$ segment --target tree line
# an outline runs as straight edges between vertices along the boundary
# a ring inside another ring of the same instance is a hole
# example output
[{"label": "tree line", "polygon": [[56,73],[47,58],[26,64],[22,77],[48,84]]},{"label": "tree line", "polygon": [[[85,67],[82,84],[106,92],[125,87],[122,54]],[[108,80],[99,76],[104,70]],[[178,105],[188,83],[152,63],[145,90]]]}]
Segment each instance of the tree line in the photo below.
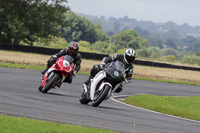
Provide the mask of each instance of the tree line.
[{"label": "tree line", "polygon": [[120,32],[114,35],[103,32],[101,27],[99,24],[95,24],[84,17],[81,17],[70,11],[70,9],[67,5],[67,0],[2,0],[0,4],[0,19],[2,20],[0,24],[0,35],[1,33],[0,41],[4,43],[12,43],[18,45],[22,42],[30,45],[34,45],[33,41],[34,42],[45,42],[44,45],[48,45],[47,42],[52,40],[56,37],[60,37],[64,38],[68,43],[72,41],[84,41],[88,42],[92,50],[96,50],[102,52],[112,53],[116,52],[120,49],[130,47],[135,49],[139,49],[148,45],[147,41],[143,38],[138,36],[135,30],[128,30]]},{"label": "tree line", "polygon": [[26,43],[32,44],[33,41],[41,41],[41,42],[50,40],[52,37],[61,35],[60,34],[60,27],[67,26],[67,24],[63,22],[64,14],[70,9],[64,4],[68,1],[66,0],[1,0],[0,3],[0,42],[9,43],[13,43],[17,45],[22,41]]},{"label": "tree line", "polygon": [[[0,0],[0,42],[18,45],[22,44],[34,46],[48,46],[53,43],[53,45],[60,48],[65,47],[72,41],[77,41],[81,46],[81,50],[88,51],[94,51],[100,53],[109,54],[118,53],[122,54],[128,48],[132,48],[136,50],[138,57],[152,58],[156,58],[168,60],[173,61],[178,59],[181,60],[187,60],[187,56],[195,58],[196,63],[200,57],[198,52],[200,47],[198,47],[200,40],[191,36],[185,36],[185,38],[181,40],[188,44],[186,50],[190,51],[195,53],[186,54],[184,49],[179,49],[183,46],[180,42],[179,34],[177,33],[175,29],[171,29],[164,33],[163,31],[162,37],[167,38],[163,41],[156,33],[149,31],[137,26],[133,28],[125,27],[120,30],[121,26],[120,22],[113,18],[108,22],[106,22],[107,28],[109,30],[108,24],[113,22],[113,30],[103,31],[106,27],[102,25],[96,21],[96,23],[85,17],[82,17],[72,12],[71,11],[69,6],[67,6],[67,0]],[[134,21],[130,21],[126,16],[122,21],[127,21],[135,23]],[[58,43],[59,45],[55,44]]]},{"label": "tree line", "polygon": [[[140,56],[145,57],[161,60],[174,61],[176,60],[184,62],[200,64],[200,63],[197,62],[200,61],[200,57],[198,53],[200,52],[200,26],[196,26],[194,27],[190,26],[186,23],[179,25],[171,21],[169,21],[165,23],[157,23],[149,21],[136,21],[138,20],[132,18],[128,18],[128,16],[124,16],[123,18],[113,18],[115,17],[106,18],[103,16],[99,17],[82,14],[79,13],[80,16],[85,17],[94,23],[97,23],[101,25],[104,32],[108,34],[116,34],[124,30],[131,29],[135,30],[137,33],[137,35],[147,40],[148,44],[148,47],[140,49],[137,52]],[[191,61],[187,61],[185,57],[190,58],[191,56]]]}]

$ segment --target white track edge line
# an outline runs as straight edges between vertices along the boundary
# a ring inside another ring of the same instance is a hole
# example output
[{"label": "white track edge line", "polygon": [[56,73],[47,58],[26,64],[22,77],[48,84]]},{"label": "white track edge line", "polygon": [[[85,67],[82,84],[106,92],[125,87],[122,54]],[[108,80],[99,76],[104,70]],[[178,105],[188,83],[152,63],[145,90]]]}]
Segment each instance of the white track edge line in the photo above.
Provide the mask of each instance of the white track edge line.
[{"label": "white track edge line", "polygon": [[115,97],[111,97],[111,101],[112,99],[114,101],[128,106],[142,110],[154,113],[167,116],[174,117],[175,118],[184,120],[198,123],[200,124],[200,121],[198,121],[190,119],[180,117],[171,115],[158,112],[150,110],[135,106],[127,104],[123,102],[119,101],[113,98],[116,97],[121,97],[119,96],[113,96]]}]

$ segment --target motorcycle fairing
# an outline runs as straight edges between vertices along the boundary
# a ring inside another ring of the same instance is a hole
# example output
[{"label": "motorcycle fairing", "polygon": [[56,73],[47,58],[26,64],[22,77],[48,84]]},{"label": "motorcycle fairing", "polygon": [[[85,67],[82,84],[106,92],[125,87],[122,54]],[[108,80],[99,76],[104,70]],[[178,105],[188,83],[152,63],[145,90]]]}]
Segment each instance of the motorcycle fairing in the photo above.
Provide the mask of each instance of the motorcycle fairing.
[{"label": "motorcycle fairing", "polygon": [[[71,66],[70,63],[68,61],[64,60],[60,59],[62,60],[58,60],[56,63],[56,65],[55,70],[66,71],[67,73],[71,73],[71,72],[73,69],[74,64],[72,62]],[[66,66],[63,64],[67,64],[67,66]],[[64,76],[66,77],[67,75],[65,76],[65,73],[63,76]]]},{"label": "motorcycle fairing", "polygon": [[54,70],[56,69],[54,67],[52,67],[56,65],[54,63],[54,65],[53,64],[51,68],[49,68],[47,72],[43,75],[42,82],[42,86],[43,88],[46,84],[47,78],[48,78],[50,73]]},{"label": "motorcycle fairing", "polygon": [[101,71],[96,74],[96,75],[91,81],[90,95],[90,99],[93,100],[94,100],[94,96],[97,85],[99,82],[100,81],[104,78],[106,77],[106,73],[103,71]]},{"label": "motorcycle fairing", "polygon": [[47,71],[43,76],[42,81],[42,86],[44,87],[48,78],[50,73],[53,71],[60,71],[63,77],[62,76],[61,82],[63,82],[68,75],[68,74],[72,72],[74,66],[74,62],[73,64],[72,60],[65,60],[68,58],[68,54],[67,56],[63,56],[56,61],[57,62],[53,64]]}]

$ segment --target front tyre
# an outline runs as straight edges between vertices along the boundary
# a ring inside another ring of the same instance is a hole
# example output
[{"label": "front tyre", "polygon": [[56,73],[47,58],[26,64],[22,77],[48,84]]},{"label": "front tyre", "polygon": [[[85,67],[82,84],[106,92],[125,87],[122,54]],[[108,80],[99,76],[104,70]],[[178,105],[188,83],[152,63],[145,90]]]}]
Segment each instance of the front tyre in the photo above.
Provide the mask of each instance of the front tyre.
[{"label": "front tyre", "polygon": [[79,102],[82,104],[88,104],[89,102],[87,99],[87,93],[86,95],[85,91],[84,89],[79,99]]},{"label": "front tyre", "polygon": [[38,88],[39,91],[42,92],[42,88],[43,88],[41,84]]},{"label": "front tyre", "polygon": [[46,93],[56,84],[59,79],[60,78],[58,74],[53,73],[51,74],[53,74],[52,77],[52,79],[51,77],[43,88],[42,91],[44,93]]},{"label": "front tyre", "polygon": [[105,100],[108,94],[111,89],[112,88],[108,85],[105,85],[103,89],[101,90],[102,91],[97,94],[95,94],[95,97],[93,101],[92,102],[92,106],[96,107],[104,100]]}]

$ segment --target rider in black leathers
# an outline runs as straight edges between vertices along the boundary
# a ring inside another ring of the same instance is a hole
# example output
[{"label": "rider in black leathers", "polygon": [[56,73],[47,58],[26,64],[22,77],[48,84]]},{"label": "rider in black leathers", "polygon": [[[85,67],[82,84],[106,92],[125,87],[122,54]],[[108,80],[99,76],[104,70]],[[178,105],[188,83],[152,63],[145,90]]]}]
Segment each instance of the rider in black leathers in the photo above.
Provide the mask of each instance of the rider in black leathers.
[{"label": "rider in black leathers", "polygon": [[74,60],[74,65],[75,63],[73,71],[70,75],[69,73],[68,77],[65,80],[64,82],[68,82],[69,84],[72,83],[73,76],[76,76],[77,72],[80,70],[82,58],[79,52],[79,44],[76,42],[72,42],[69,44],[69,48],[68,49],[64,49],[62,50],[58,53],[52,56],[51,57],[47,62],[47,66],[46,69],[41,72],[44,75],[49,68],[62,56],[66,55],[70,55]]},{"label": "rider in black leathers", "polygon": [[[136,57],[136,54],[134,50],[132,49],[127,49],[124,53],[124,55],[116,54],[112,56],[106,57],[104,57],[100,65],[94,65],[91,71],[88,79],[84,82],[83,87],[85,89],[87,89],[87,85],[89,84],[91,79],[100,71],[107,65],[105,64],[107,64],[113,61],[118,61],[116,60],[123,62],[125,66],[125,74],[126,72],[125,82],[129,83],[131,82],[131,78],[133,73],[133,68],[134,70],[133,64],[132,64]],[[122,83],[117,89],[115,92],[117,93],[121,92],[123,88]]]}]

